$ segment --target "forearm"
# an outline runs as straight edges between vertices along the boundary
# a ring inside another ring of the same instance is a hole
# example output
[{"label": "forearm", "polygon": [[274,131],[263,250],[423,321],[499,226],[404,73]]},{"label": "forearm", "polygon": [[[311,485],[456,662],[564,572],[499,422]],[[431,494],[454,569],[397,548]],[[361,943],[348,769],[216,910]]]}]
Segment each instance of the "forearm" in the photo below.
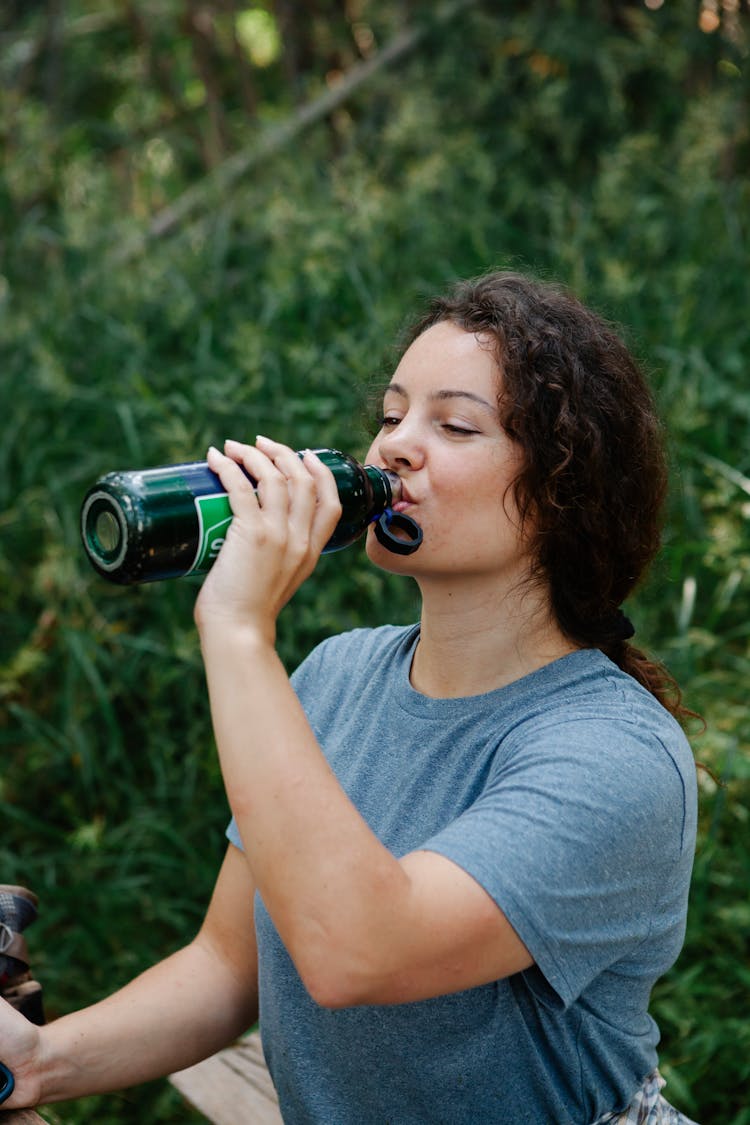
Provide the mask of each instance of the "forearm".
[{"label": "forearm", "polygon": [[55,1021],[42,1030],[41,1104],[119,1089],[162,1076],[190,1065],[224,1047],[257,1019],[257,993],[254,988],[240,987],[236,974],[216,956],[211,947],[199,938],[106,999],[90,1007]]},{"label": "forearm", "polygon": [[398,862],[382,845],[343,792],[326,761],[272,646],[251,633],[206,628],[201,633],[215,731],[227,793],[242,837],[254,881],[287,948],[311,993],[325,1004],[330,982],[318,979],[318,971],[329,972],[333,961],[341,979],[378,953],[372,948],[397,920],[407,916],[408,879]]},{"label": "forearm", "polygon": [[[274,648],[276,615],[311,572],[341,510],[334,477],[314,456],[301,459],[288,448],[259,437],[257,447],[228,444],[229,458],[212,449],[208,460],[229,492],[234,517],[226,542],[199,595],[195,615],[200,631],[216,739],[227,793],[240,830],[252,879],[310,994],[322,1004],[345,1002],[352,990],[336,993],[341,981],[356,980],[391,947],[396,929],[409,927],[409,879],[395,858],[384,848],[341,789],[319,747]],[[251,490],[238,462],[257,483],[256,491]]]}]

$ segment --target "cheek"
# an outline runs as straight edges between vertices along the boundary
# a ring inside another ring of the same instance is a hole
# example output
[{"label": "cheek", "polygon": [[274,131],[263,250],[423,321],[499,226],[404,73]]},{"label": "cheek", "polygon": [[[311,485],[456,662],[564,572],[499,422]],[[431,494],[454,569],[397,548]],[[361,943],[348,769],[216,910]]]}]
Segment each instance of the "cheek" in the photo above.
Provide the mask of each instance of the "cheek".
[{"label": "cheek", "polygon": [[378,454],[378,439],[376,438],[371,442],[370,446],[365,455],[364,464],[377,464],[379,459]]}]

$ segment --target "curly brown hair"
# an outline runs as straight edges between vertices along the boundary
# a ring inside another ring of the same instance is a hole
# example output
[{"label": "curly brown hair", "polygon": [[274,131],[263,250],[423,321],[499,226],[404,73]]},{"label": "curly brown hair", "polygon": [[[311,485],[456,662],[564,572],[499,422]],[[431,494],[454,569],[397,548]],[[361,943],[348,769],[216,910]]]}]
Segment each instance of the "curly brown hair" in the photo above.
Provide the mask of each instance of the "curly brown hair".
[{"label": "curly brown hair", "polygon": [[523,466],[514,483],[515,499],[523,519],[533,526],[534,581],[543,581],[550,591],[552,608],[564,633],[577,645],[599,648],[642,684],[674,715],[682,720],[693,713],[682,706],[680,689],[666,669],[627,641],[631,631],[620,607],[643,577],[660,547],[663,507],[667,489],[667,470],[662,428],[649,387],[635,359],[612,326],[562,287],[510,272],[495,272],[459,283],[445,295],[434,298],[423,315],[408,329],[403,350],[428,328],[445,319],[488,340],[503,376],[498,406],[505,430],[523,450]]}]

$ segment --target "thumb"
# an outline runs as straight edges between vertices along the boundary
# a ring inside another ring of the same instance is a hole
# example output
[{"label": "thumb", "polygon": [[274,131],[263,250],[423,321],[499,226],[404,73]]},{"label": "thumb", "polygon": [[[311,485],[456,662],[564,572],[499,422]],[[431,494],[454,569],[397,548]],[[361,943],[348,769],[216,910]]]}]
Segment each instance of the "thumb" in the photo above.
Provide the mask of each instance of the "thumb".
[{"label": "thumb", "polygon": [[38,1104],[41,1088],[39,1061],[41,1039],[38,1027],[30,1022],[6,1001],[0,997],[0,1098],[4,1089],[3,1109],[26,1107]]}]

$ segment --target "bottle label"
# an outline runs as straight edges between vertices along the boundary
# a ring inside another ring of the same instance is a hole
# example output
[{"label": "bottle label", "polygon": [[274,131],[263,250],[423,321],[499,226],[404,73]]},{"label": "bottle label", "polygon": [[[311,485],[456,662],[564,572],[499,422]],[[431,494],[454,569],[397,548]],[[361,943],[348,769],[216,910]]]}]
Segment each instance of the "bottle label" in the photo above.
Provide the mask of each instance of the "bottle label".
[{"label": "bottle label", "polygon": [[232,520],[232,512],[226,492],[196,497],[194,501],[198,518],[198,546],[194,560],[187,573],[204,573],[209,569],[215,560],[224,542],[227,530]]}]

